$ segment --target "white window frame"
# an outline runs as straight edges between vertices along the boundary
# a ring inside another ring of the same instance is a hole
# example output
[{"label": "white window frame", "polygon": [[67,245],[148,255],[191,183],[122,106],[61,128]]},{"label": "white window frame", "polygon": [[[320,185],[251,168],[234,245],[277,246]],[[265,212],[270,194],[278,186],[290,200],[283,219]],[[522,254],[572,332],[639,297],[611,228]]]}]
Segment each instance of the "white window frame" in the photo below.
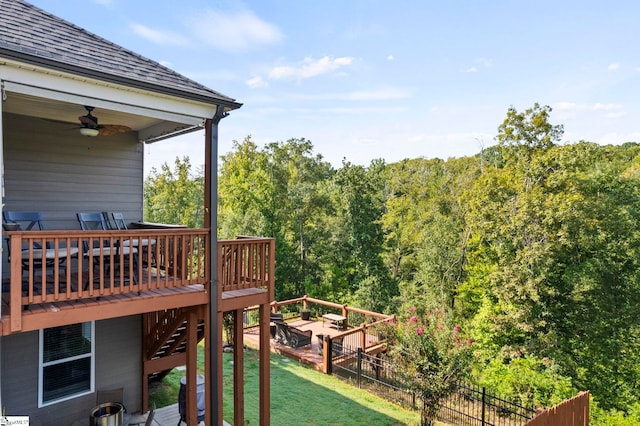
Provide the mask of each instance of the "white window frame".
[{"label": "white window frame", "polygon": [[[95,389],[95,321],[90,321],[91,343],[91,349],[90,353],[56,360],[47,363],[43,362],[44,354],[44,329],[39,329],[39,343],[38,398],[38,408],[44,407],[93,393]],[[53,365],[68,362],[89,357],[90,357],[90,389],[69,395],[50,401],[43,401],[44,393],[44,388],[43,384],[44,380],[44,368]]]}]

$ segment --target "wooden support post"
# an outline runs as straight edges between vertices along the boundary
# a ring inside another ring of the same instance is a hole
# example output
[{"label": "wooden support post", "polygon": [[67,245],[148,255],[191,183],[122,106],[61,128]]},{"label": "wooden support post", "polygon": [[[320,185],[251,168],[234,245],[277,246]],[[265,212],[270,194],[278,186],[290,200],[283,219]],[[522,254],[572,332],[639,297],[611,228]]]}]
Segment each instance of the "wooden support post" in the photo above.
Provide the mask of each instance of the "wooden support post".
[{"label": "wooden support post", "polygon": [[323,372],[326,374],[330,374],[329,369],[329,363],[331,362],[330,358],[331,356],[331,352],[329,346],[329,336],[324,334],[323,339]]},{"label": "wooden support post", "polygon": [[148,346],[147,333],[149,329],[149,313],[142,314],[142,349],[141,353],[142,361],[142,379],[141,412],[143,413],[147,412],[148,408],[148,386],[149,374],[146,369],[146,365],[147,355]]},{"label": "wooden support post", "polygon": [[[10,329],[11,333],[20,331],[22,328],[22,271],[21,256],[19,252],[22,243],[20,235],[12,235],[10,239],[10,244],[9,248],[11,254],[12,248],[15,255],[11,256],[10,265],[11,270],[10,275]],[[31,281],[33,275],[29,270]]]},{"label": "wooden support post", "polygon": [[[212,342],[211,336],[213,335],[210,330],[211,325],[210,316],[208,310],[209,306],[205,304],[206,308],[203,313],[204,316],[205,328],[205,381],[210,378],[216,376],[211,374],[211,367],[216,368],[216,366],[211,364],[211,351],[216,349],[215,342]],[[211,403],[211,398],[205,396],[205,424],[209,425],[212,424],[212,410],[216,408]],[[205,383],[205,389],[213,389],[213,387],[209,384]]]},{"label": "wooden support post", "polygon": [[344,304],[342,307],[342,316],[346,318],[345,319],[343,322],[343,327],[345,331],[348,327],[348,305]]},{"label": "wooden support post", "polygon": [[217,383],[213,385],[216,386],[219,397],[216,402],[217,405],[216,416],[218,420],[218,426],[223,426],[223,359],[222,355],[223,339],[223,312],[217,312],[217,317],[219,326],[217,329],[217,341],[214,350],[218,351],[217,363],[216,367],[218,372],[217,377]]},{"label": "wooden support post", "polygon": [[198,425],[197,414],[197,327],[198,317],[195,309],[191,309],[188,314],[187,327],[187,357],[186,380],[186,417],[188,425]]},{"label": "wooden support post", "polygon": [[244,426],[244,354],[243,331],[243,309],[238,309],[234,311],[234,342],[233,353],[234,363],[233,367],[234,373],[234,426]]},{"label": "wooden support post", "polygon": [[270,325],[269,304],[261,304],[259,310],[260,322],[260,330],[259,334],[260,338],[259,351],[260,349],[259,360],[259,414],[259,422],[261,426],[270,426]]}]

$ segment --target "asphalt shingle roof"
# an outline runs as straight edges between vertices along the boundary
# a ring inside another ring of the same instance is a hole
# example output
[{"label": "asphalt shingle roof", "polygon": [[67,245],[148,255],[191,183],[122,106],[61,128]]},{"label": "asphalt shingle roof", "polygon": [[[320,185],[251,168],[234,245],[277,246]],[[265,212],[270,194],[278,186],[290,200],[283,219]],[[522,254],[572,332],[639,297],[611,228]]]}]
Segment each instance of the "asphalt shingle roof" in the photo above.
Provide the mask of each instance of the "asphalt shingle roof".
[{"label": "asphalt shingle roof", "polygon": [[220,103],[235,108],[241,106],[235,100],[206,87],[162,65],[115,44],[32,5],[22,0],[0,0],[0,56],[23,61],[47,67],[129,86],[206,102]]}]

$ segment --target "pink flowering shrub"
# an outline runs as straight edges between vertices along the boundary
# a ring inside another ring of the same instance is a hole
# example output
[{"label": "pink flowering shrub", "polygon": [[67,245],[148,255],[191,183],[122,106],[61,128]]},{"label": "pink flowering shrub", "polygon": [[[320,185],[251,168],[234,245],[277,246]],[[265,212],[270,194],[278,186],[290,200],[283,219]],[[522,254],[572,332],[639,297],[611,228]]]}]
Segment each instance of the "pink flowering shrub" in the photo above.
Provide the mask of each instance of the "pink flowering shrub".
[{"label": "pink flowering shrub", "polygon": [[472,356],[471,349],[473,344],[472,340],[464,336],[464,330],[458,325],[449,324],[445,314],[439,311],[424,317],[419,317],[414,314],[406,321],[398,321],[388,329],[389,342],[393,342],[389,350],[389,355],[398,367],[406,382],[422,402],[423,407],[421,416],[423,425],[432,425],[435,420],[440,401],[447,397],[455,388],[455,383],[466,376],[470,370]]}]

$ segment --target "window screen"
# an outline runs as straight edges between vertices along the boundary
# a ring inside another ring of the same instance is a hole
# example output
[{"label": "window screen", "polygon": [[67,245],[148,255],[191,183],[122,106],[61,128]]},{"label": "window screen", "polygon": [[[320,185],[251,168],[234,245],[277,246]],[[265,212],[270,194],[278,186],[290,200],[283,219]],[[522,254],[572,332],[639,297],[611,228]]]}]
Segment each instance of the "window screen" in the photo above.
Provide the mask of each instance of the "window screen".
[{"label": "window screen", "polygon": [[50,403],[80,395],[93,391],[93,378],[94,326],[93,322],[88,322],[57,327],[41,330],[40,349],[40,405],[46,405]]}]

